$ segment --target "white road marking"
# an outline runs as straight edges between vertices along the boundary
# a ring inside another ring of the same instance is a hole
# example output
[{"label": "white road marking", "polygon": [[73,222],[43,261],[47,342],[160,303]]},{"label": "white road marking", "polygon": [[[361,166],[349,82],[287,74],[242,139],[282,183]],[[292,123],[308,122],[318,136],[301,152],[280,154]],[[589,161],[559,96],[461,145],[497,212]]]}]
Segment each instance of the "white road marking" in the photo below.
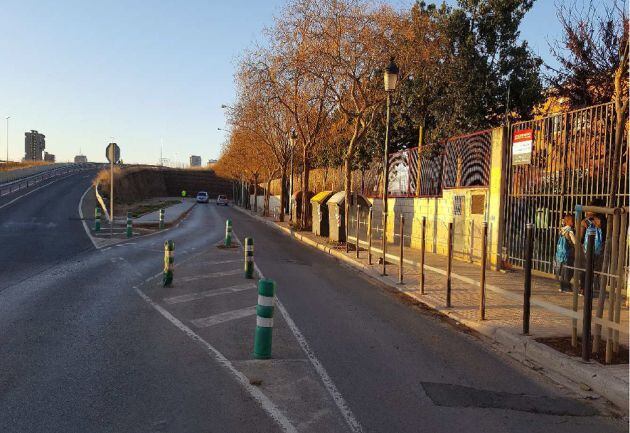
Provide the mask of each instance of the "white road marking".
[{"label": "white road marking", "polygon": [[[276,295],[276,304],[287,324],[304,352],[310,361],[328,392],[338,408],[352,432],[357,433],[362,432],[362,427],[343,397],[330,377],[324,367],[318,359],[305,338],[295,323],[289,315],[288,312]],[[265,277],[256,263],[254,263],[254,269],[261,279]],[[236,239],[236,235],[233,231],[233,235]]]},{"label": "white road marking", "polygon": [[225,264],[238,263],[242,262],[242,259],[236,259],[232,260],[226,260],[220,261],[208,262],[208,265],[214,265]]},{"label": "white road marking", "polygon": [[94,247],[98,250],[99,248],[97,245],[95,240],[92,236],[89,228],[84,218],[82,207],[84,199],[87,194],[92,188],[90,185],[82,195],[80,201],[79,200],[78,210],[80,218],[86,234],[92,243]]},{"label": "white road marking", "polygon": [[204,279],[220,277],[228,276],[237,275],[244,271],[241,269],[232,269],[234,270],[216,272],[207,274],[194,276],[186,277],[181,278],[180,281],[185,282],[189,282]]},{"label": "white road marking", "polygon": [[255,289],[256,285],[252,283],[245,284],[237,285],[215,289],[201,292],[182,295],[163,299],[164,302],[168,304],[174,304],[187,302],[220,295],[226,294],[235,293],[246,290]]},{"label": "white road marking", "polygon": [[261,406],[282,429],[283,431],[291,433],[297,433],[297,429],[293,426],[289,420],[273,402],[257,387],[249,383],[249,379],[242,373],[234,367],[232,363],[220,352],[183,323],[176,318],[165,309],[153,301],[135,286],[134,288],[140,297],[174,325],[179,329],[184,332],[187,336],[207,350],[208,354],[214,358],[218,363],[230,372],[241,385]]},{"label": "white road marking", "polygon": [[229,321],[243,318],[257,314],[256,313],[256,306],[249,307],[217,314],[212,316],[191,320],[194,325],[199,328],[208,327]]}]

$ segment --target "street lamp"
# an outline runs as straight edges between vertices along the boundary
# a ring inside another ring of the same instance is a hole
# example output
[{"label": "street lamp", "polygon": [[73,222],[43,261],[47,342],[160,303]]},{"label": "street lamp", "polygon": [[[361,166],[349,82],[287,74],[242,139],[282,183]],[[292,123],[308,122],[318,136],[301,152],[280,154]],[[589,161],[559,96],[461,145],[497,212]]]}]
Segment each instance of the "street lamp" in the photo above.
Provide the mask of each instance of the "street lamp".
[{"label": "street lamp", "polygon": [[384,149],[383,168],[383,228],[382,243],[382,275],[386,276],[386,252],[387,238],[386,233],[387,227],[388,205],[388,156],[389,138],[390,112],[391,94],[396,88],[398,77],[399,69],[391,56],[389,65],[385,68],[384,75],[384,88],[387,93],[386,112],[386,129]]},{"label": "street lamp", "polygon": [[6,119],[6,161],[8,164],[9,160],[9,122],[10,116],[7,116]]},{"label": "street lamp", "polygon": [[293,222],[292,215],[293,217],[292,210],[293,184],[294,171],[293,168],[293,159],[294,149],[297,139],[297,134],[295,130],[296,129],[292,129],[290,133],[288,138],[290,149],[290,181],[289,204],[289,211],[288,209],[289,216],[289,220]]}]

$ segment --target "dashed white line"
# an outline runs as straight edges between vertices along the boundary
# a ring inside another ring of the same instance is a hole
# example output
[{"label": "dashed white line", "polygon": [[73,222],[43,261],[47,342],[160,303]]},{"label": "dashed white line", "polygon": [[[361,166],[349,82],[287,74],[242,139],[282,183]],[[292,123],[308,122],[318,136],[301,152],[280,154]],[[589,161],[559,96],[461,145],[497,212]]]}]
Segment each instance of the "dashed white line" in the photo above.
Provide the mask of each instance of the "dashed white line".
[{"label": "dashed white line", "polygon": [[225,294],[229,294],[247,290],[255,289],[256,285],[252,283],[248,283],[246,284],[236,285],[195,293],[187,294],[163,299],[166,304],[175,304],[182,303]]},{"label": "dashed white line", "polygon": [[244,308],[225,312],[203,318],[195,319],[190,321],[198,328],[203,328],[213,326],[221,323],[251,316],[256,314],[256,305]]},{"label": "dashed white line", "polygon": [[208,353],[222,366],[230,372],[241,385],[261,406],[282,429],[283,431],[291,433],[297,433],[297,429],[293,426],[289,420],[273,402],[258,388],[250,384],[248,378],[233,366],[233,365],[224,355],[162,307],[154,302],[140,290],[136,286],[134,288],[140,297],[190,338],[206,349]]},{"label": "dashed white line", "polygon": [[236,275],[240,274],[244,271],[241,269],[234,269],[232,270],[215,272],[201,275],[186,277],[181,278],[180,281],[185,282],[189,282],[204,279],[220,277]]}]

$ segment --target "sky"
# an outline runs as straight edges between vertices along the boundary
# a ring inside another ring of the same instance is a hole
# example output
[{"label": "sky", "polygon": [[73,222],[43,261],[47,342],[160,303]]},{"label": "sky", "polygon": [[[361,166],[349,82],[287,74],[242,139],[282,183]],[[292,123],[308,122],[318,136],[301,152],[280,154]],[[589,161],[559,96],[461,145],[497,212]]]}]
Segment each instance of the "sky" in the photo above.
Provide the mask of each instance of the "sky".
[{"label": "sky", "polygon": [[[226,133],[217,129],[227,127],[222,104],[230,104],[235,98],[233,78],[236,60],[242,51],[261,39],[261,30],[272,22],[285,0],[235,0],[218,2],[211,0],[92,1],[78,0],[1,0],[0,8],[0,159],[4,159],[6,148],[6,124],[5,117],[9,116],[9,159],[18,160],[24,155],[24,132],[34,129],[46,135],[46,150],[56,155],[58,161],[70,160],[81,151],[91,161],[105,161],[105,146],[112,140],[120,145],[123,162],[158,164],[161,149],[171,163],[187,163],[190,155],[201,155],[203,160],[218,158]],[[521,35],[543,60],[552,62],[547,42],[560,37],[554,0],[538,0],[522,24]],[[412,3],[404,0],[391,0],[395,6]]]}]

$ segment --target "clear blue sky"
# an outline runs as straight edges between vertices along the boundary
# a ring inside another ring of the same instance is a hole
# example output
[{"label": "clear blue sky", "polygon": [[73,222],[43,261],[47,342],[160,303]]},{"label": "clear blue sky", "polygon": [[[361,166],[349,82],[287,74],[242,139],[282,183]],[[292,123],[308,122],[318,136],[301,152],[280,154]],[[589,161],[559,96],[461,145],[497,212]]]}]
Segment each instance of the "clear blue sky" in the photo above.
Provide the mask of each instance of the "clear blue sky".
[{"label": "clear blue sky", "polygon": [[[192,153],[201,155],[204,160],[218,157],[224,133],[216,129],[225,125],[224,113],[220,106],[234,100],[233,76],[235,57],[260,37],[260,30],[271,21],[283,0],[237,0],[217,2],[205,0],[165,1],[10,0],[2,2],[0,33],[0,155],[4,158],[6,142],[5,116],[11,116],[9,127],[10,159],[23,157],[25,130],[36,129],[45,134],[47,150],[57,155],[58,162],[70,159],[81,150],[91,160],[104,160],[104,149],[111,137],[120,144],[124,162],[156,163],[159,157],[161,138],[164,144],[164,156],[184,163]],[[558,29],[553,0],[538,0],[523,25],[522,35],[542,58],[549,61],[547,40],[557,38]],[[410,1],[392,0],[395,5],[410,4]]]}]

